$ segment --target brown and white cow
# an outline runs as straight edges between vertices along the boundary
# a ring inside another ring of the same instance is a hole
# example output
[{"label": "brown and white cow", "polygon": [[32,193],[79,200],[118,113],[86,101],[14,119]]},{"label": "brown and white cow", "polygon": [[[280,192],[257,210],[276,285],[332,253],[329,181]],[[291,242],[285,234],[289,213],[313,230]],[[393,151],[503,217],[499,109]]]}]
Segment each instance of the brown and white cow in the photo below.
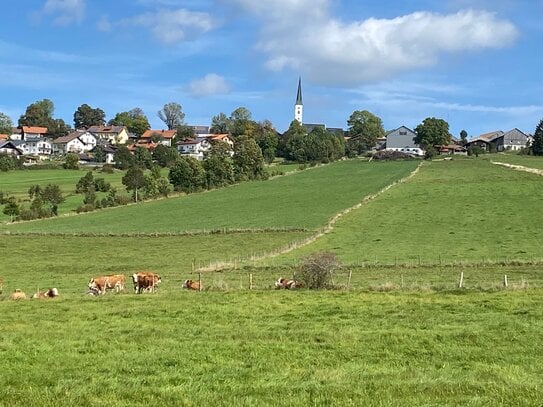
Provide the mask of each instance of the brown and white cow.
[{"label": "brown and white cow", "polygon": [[157,288],[160,283],[161,283],[161,279],[159,275],[153,272],[147,271],[141,271],[143,272],[134,273],[132,277],[134,288],[136,294],[140,294],[144,292],[154,292]]},{"label": "brown and white cow", "polygon": [[88,284],[89,290],[97,290],[101,295],[105,294],[106,290],[115,290],[117,293],[125,289],[125,276],[121,274],[119,275],[110,275],[91,278]]},{"label": "brown and white cow", "polygon": [[301,286],[301,283],[297,281],[289,279],[287,279],[280,277],[275,283],[276,290],[277,289],[293,289],[297,288]]},{"label": "brown and white cow", "polygon": [[2,294],[3,290],[3,285],[4,281],[2,277],[0,277],[0,294]]},{"label": "brown and white cow", "polygon": [[182,285],[182,289],[183,288],[196,291],[201,291],[203,288],[203,286],[201,286],[199,281],[195,281],[190,279],[186,279]]},{"label": "brown and white cow", "polygon": [[59,293],[57,288],[51,288],[46,291],[40,292],[42,291],[34,293],[31,298],[34,299],[44,299],[58,297]]},{"label": "brown and white cow", "polygon": [[27,297],[25,293],[21,290],[20,289],[16,289],[10,296],[10,299],[13,300],[23,300],[27,299]]}]

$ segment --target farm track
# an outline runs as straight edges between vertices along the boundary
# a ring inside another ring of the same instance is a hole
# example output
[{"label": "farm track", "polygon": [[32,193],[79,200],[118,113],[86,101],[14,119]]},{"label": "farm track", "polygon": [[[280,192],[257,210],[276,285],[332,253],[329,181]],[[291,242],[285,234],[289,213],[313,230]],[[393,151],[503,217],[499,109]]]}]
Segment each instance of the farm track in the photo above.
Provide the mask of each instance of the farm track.
[{"label": "farm track", "polygon": [[[360,208],[372,200],[383,194],[396,185],[403,183],[415,176],[418,172],[423,163],[422,161],[409,175],[394,182],[386,186],[377,192],[364,197],[362,201],[338,213],[331,218],[326,225],[318,230],[313,235],[301,240],[292,242],[280,249],[274,252],[251,256],[250,260],[254,262],[268,259],[280,256],[313,243],[317,240],[333,230],[336,223],[343,217],[351,212]],[[201,272],[218,271],[226,269],[233,268],[237,266],[234,262],[227,261],[212,263],[207,266],[196,269],[196,272]]]},{"label": "farm track", "polygon": [[497,165],[502,166],[519,171],[521,171],[531,173],[538,175],[543,176],[543,170],[535,168],[512,164],[506,163],[501,162],[491,161],[491,163]]}]

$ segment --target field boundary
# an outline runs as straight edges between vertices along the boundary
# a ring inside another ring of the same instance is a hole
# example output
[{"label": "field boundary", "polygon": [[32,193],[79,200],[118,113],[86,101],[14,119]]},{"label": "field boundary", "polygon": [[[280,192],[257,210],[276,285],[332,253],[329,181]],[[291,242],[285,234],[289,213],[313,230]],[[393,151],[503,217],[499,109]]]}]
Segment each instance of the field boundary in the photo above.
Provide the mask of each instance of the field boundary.
[{"label": "field boundary", "polygon": [[[306,238],[296,241],[291,242],[285,246],[273,252],[269,252],[260,254],[255,254],[246,259],[255,262],[276,257],[306,246],[312,243],[333,230],[335,225],[340,219],[354,210],[358,209],[365,205],[372,200],[378,197],[396,185],[403,183],[415,176],[419,171],[424,162],[421,162],[410,174],[384,187],[375,193],[365,196],[362,201],[352,206],[341,211],[328,220],[326,225],[317,230],[314,234]],[[237,261],[220,261],[211,263],[207,266],[201,267],[194,271],[198,272],[216,271],[236,267]]]},{"label": "field boundary", "polygon": [[520,165],[506,163],[494,161],[491,161],[491,163],[497,165],[520,171],[531,173],[538,175],[543,176],[543,169],[539,169],[531,167],[528,167]]}]

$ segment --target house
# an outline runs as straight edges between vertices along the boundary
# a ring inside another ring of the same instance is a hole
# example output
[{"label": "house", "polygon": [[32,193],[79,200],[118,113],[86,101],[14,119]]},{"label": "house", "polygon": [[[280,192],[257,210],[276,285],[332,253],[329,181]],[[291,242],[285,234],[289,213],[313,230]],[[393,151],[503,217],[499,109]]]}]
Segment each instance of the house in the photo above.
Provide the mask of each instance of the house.
[{"label": "house", "polygon": [[47,139],[42,137],[27,137],[23,140],[20,140],[21,143],[20,146],[22,148],[24,155],[28,155],[37,157],[40,159],[45,159],[51,156],[52,150],[52,146],[51,142]]},{"label": "house", "polygon": [[451,144],[447,145],[438,145],[434,146],[439,155],[467,155],[467,149],[464,147],[457,144]]},{"label": "house", "polygon": [[108,164],[114,164],[114,157],[116,149],[114,146],[107,144],[98,144],[91,150],[89,152],[93,157],[93,159],[97,148],[101,148],[103,151],[105,155],[105,163]]},{"label": "house", "polygon": [[10,139],[10,135],[6,134],[0,134],[0,142],[3,141],[9,140]]},{"label": "house", "polygon": [[7,140],[5,141],[0,141],[0,154],[7,154],[11,156],[15,156],[19,157],[23,155],[23,150],[17,146],[17,141],[11,140]]},{"label": "house", "polygon": [[499,137],[503,136],[504,132],[500,130],[496,130],[498,131],[494,131],[482,134],[476,137],[469,140],[466,144],[467,148],[476,146],[481,148],[488,152],[492,151],[491,150],[493,145],[496,146],[496,141]]},{"label": "house", "polygon": [[496,144],[496,151],[513,150],[519,150],[529,145],[530,141],[530,136],[529,136],[517,128],[515,128],[498,137],[494,140]]},{"label": "house", "polygon": [[199,125],[189,125],[188,127],[192,128],[194,132],[195,135],[208,134],[209,134],[209,130],[210,128],[209,126]]},{"label": "house", "polygon": [[172,146],[172,141],[176,134],[176,130],[146,130],[141,136],[138,141],[139,144],[149,143],[151,141],[155,141],[167,146]]},{"label": "house", "polygon": [[97,142],[96,138],[93,134],[88,131],[74,131],[66,136],[60,137],[53,141],[53,153],[62,155],[69,152],[80,153],[88,152],[92,150],[96,146]]},{"label": "house", "polygon": [[126,144],[129,139],[129,135],[126,126],[91,126],[86,130],[95,136],[97,140],[107,141],[110,144]]},{"label": "house", "polygon": [[44,138],[48,130],[46,127],[26,126],[22,126],[21,129],[21,139],[24,140],[31,138],[35,139],[36,138]]},{"label": "house", "polygon": [[424,152],[419,145],[414,142],[414,138],[416,137],[416,133],[410,129],[405,126],[402,126],[398,128],[390,131],[386,133],[386,150],[395,151],[400,151],[409,153],[413,153],[417,155],[424,155]]},{"label": "house", "polygon": [[204,139],[208,141],[210,146],[213,141],[219,141],[224,142],[230,146],[233,150],[234,142],[233,140],[229,134],[201,134],[196,137],[198,139],[204,140]]},{"label": "house", "polygon": [[204,153],[211,148],[211,144],[209,139],[204,137],[205,138],[187,138],[177,143],[177,150],[181,155],[195,158],[198,160],[204,160]]}]

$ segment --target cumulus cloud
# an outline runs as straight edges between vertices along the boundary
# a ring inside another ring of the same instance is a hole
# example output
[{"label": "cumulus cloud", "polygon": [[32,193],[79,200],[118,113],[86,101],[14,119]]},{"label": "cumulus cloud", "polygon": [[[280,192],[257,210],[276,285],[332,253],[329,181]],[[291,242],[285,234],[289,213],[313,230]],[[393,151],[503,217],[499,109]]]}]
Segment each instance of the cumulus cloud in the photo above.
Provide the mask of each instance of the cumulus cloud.
[{"label": "cumulus cloud", "polygon": [[85,0],[47,0],[44,5],[42,11],[42,15],[47,16],[55,15],[56,16],[53,20],[54,24],[63,26],[75,23],[79,23],[83,20],[85,13]]},{"label": "cumulus cloud", "polygon": [[[267,55],[266,67],[275,71],[290,68],[302,71],[318,82],[351,85],[380,80],[413,69],[435,65],[443,53],[458,53],[509,46],[518,38],[518,31],[512,23],[488,11],[468,9],[449,14],[442,14],[422,11],[390,19],[369,18],[363,21],[345,22],[331,16],[329,9],[330,0],[263,0],[256,2],[249,0],[234,0],[237,5],[261,18],[263,26],[257,48]],[[310,16],[303,14],[303,10],[309,10]]]},{"label": "cumulus cloud", "polygon": [[196,97],[201,97],[219,94],[224,94],[229,93],[230,87],[225,78],[219,75],[211,73],[202,78],[196,79],[190,82],[186,88],[187,92]]}]

